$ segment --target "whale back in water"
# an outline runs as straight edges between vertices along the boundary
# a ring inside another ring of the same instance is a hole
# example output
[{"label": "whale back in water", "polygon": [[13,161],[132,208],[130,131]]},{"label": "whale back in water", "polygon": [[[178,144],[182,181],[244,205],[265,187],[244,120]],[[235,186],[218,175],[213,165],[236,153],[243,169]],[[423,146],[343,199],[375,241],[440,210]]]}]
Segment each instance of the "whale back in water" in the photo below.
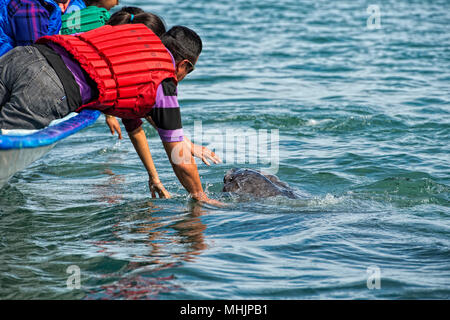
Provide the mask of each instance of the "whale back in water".
[{"label": "whale back in water", "polygon": [[299,194],[285,183],[279,180],[278,177],[255,170],[251,169],[244,169],[232,168],[224,175],[224,183],[223,192],[229,192],[241,194],[247,194],[263,198],[263,197],[284,196],[292,199],[296,199],[300,198]]}]

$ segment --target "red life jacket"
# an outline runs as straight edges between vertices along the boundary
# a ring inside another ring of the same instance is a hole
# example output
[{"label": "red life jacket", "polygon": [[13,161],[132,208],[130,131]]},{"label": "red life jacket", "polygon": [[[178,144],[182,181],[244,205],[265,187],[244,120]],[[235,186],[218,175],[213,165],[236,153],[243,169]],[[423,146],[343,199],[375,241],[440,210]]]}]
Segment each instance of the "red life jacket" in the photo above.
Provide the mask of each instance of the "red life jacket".
[{"label": "red life jacket", "polygon": [[129,119],[145,117],[149,112],[155,103],[157,88],[164,79],[171,78],[177,83],[172,57],[159,38],[143,24],[128,24],[126,25],[111,26],[107,25],[75,36],[71,35],[60,35],[46,36],[39,39],[37,43],[44,43],[52,42],[59,45],[72,54],[89,76],[96,82],[99,93],[98,99],[80,107],[77,111],[83,108],[95,108],[107,114]]}]

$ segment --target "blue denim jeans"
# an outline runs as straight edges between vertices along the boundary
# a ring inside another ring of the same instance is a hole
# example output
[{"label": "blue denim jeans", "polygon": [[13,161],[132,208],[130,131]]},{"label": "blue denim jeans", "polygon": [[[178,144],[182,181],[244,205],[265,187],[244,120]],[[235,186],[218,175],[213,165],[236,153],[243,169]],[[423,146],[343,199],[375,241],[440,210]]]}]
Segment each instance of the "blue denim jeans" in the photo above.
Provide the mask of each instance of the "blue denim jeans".
[{"label": "blue denim jeans", "polygon": [[0,128],[5,129],[40,129],[47,126],[52,121],[56,119],[62,118],[74,110],[69,110],[63,86],[54,70],[49,64],[43,55],[35,48],[31,46],[23,46],[15,48],[0,58]]}]

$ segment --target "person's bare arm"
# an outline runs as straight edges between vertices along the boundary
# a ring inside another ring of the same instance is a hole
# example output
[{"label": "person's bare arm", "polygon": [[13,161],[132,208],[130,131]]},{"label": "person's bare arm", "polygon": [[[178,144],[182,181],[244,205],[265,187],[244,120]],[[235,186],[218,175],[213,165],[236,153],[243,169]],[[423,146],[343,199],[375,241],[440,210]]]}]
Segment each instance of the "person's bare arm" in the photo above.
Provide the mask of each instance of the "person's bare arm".
[{"label": "person's bare arm", "polygon": [[149,177],[149,186],[153,197],[156,197],[155,192],[158,192],[160,198],[170,198],[170,195],[164,187],[159,179],[150,151],[145,133],[141,126],[133,131],[128,133],[131,141],[142,162],[148,173]]},{"label": "person's bare arm", "polygon": [[193,199],[215,205],[224,205],[220,202],[215,200],[209,199],[203,190],[200,179],[196,163],[187,145],[183,140],[179,142],[163,142],[163,144],[175,174],[182,185],[189,192]]},{"label": "person's bare arm", "polygon": [[[221,160],[214,152],[203,146],[194,144],[191,140],[184,136],[184,141],[188,146],[190,149],[191,154],[195,157],[200,158],[205,164],[209,166],[210,164],[208,160],[212,161],[213,163],[217,164],[222,162]],[[156,125],[150,115],[145,118],[155,129],[158,129]]]}]

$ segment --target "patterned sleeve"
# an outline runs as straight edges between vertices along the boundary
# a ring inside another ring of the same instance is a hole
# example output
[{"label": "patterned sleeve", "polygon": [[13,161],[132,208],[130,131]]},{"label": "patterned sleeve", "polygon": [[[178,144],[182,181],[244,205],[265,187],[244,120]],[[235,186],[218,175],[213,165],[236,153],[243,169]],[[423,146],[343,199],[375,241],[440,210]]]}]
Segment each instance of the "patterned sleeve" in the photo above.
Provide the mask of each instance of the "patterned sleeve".
[{"label": "patterned sleeve", "polygon": [[170,79],[165,79],[159,86],[157,90],[156,101],[154,106],[149,114],[154,122],[161,139],[164,142],[176,142],[183,141],[184,136],[182,126],[181,116],[177,96],[177,85]]},{"label": "patterned sleeve", "polygon": [[22,1],[12,0],[9,4],[8,11],[10,19],[11,37],[15,42],[16,46],[32,45],[34,41],[48,33],[50,15],[47,9],[43,7],[39,1]]}]

